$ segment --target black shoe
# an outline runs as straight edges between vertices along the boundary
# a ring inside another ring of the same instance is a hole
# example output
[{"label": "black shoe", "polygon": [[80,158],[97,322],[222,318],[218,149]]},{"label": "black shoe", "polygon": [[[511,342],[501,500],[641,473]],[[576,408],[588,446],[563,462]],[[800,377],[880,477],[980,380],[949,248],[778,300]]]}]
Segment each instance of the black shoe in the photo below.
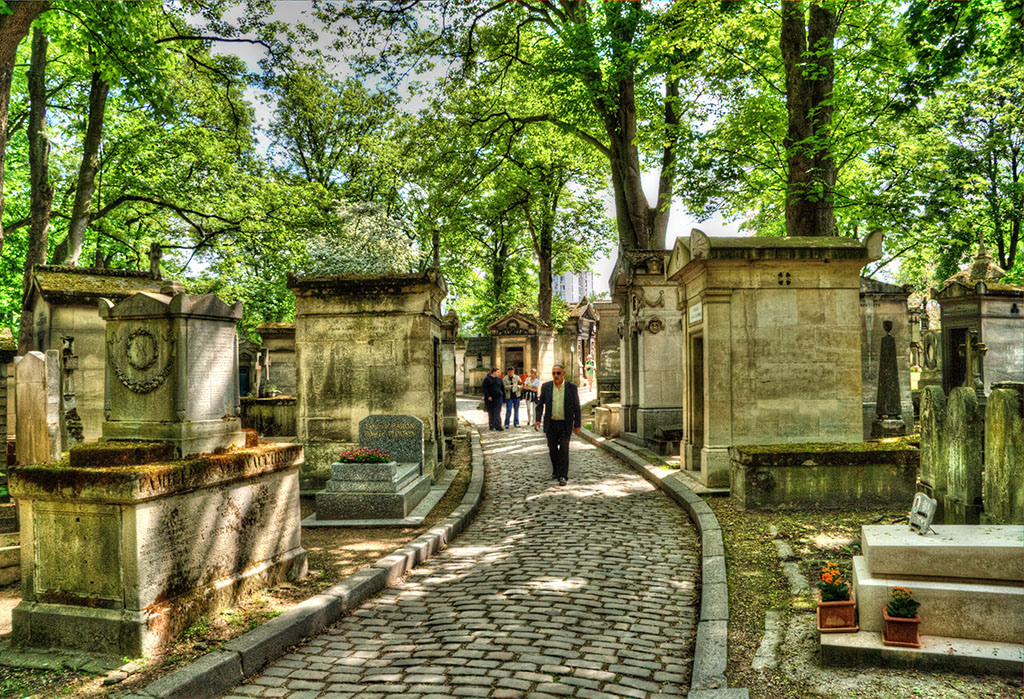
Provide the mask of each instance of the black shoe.
[{"label": "black shoe", "polygon": [[553,473],[552,478],[551,476],[552,480],[557,480],[558,478],[558,476],[554,474]]},{"label": "black shoe", "polygon": [[563,478],[561,479],[559,479],[559,481],[558,485],[561,486],[566,486],[567,484],[567,479]]}]

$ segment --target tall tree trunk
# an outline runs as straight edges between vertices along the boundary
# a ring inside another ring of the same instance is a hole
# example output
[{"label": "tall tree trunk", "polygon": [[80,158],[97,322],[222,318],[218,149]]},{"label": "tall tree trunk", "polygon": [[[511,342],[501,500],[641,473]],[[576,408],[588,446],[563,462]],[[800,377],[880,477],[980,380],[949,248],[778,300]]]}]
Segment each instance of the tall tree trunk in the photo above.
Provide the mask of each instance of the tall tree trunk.
[{"label": "tall tree trunk", "polygon": [[538,299],[537,308],[539,320],[545,323],[550,322],[551,316],[552,293],[553,282],[552,278],[553,260],[553,239],[554,219],[557,209],[557,195],[552,198],[551,211],[545,213],[540,226],[536,226],[529,204],[529,199],[523,204],[523,208],[538,264]]},{"label": "tall tree trunk", "polygon": [[781,0],[780,47],[785,66],[788,127],[784,145],[787,152],[787,186],[785,208],[786,231],[789,236],[835,236],[835,222],[833,192],[836,179],[836,169],[831,150],[830,130],[834,109],[830,104],[834,80],[834,39],[837,25],[836,14],[827,4],[811,4],[807,21],[802,0]]},{"label": "tall tree trunk", "polygon": [[9,103],[17,50],[22,39],[28,34],[31,24],[48,6],[48,2],[41,0],[8,0],[6,4],[10,14],[0,14],[0,253],[4,242],[4,232],[2,226],[2,216],[5,208],[4,193],[4,168],[6,153]]},{"label": "tall tree trunk", "polygon": [[102,137],[102,131],[109,86],[97,71],[92,74],[89,101],[89,113],[86,133],[83,146],[83,155],[80,167],[74,203],[67,236],[57,247],[54,254],[55,264],[76,265],[83,249],[86,230],[88,226],[91,202],[95,189],[95,179],[98,169],[98,158]]},{"label": "tall tree trunk", "polygon": [[48,166],[49,144],[46,132],[46,70],[48,39],[43,31],[37,28],[33,32],[31,61],[28,77],[30,100],[30,113],[28,125],[30,177],[31,194],[30,213],[31,223],[23,276],[22,310],[19,329],[19,353],[23,354],[33,349],[33,316],[27,304],[34,269],[36,265],[45,263],[47,249],[51,207],[54,190],[48,179]]}]

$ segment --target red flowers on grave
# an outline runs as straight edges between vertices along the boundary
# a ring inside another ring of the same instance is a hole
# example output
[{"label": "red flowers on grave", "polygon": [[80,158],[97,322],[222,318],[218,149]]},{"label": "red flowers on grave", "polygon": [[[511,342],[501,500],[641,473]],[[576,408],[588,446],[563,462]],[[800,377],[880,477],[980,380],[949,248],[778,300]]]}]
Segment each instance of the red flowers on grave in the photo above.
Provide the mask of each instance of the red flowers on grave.
[{"label": "red flowers on grave", "polygon": [[392,461],[390,453],[378,449],[366,447],[361,447],[341,452],[337,460],[341,463],[388,463]]},{"label": "red flowers on grave", "polygon": [[841,573],[835,563],[829,562],[821,569],[820,579],[814,584],[821,591],[821,600],[817,606],[818,629],[823,633],[856,632],[859,628],[856,622],[856,603],[850,599],[850,592],[849,585],[844,581]]}]

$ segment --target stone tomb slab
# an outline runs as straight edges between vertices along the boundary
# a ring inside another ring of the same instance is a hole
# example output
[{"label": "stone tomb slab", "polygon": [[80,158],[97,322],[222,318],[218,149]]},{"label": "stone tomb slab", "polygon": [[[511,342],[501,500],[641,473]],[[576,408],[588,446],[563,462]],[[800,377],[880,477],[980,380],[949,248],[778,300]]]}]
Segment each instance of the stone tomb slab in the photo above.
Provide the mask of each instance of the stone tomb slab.
[{"label": "stone tomb slab", "polygon": [[867,525],[862,527],[862,544],[868,570],[877,577],[965,579],[1008,582],[1018,584],[1024,581],[1024,532],[1020,526],[943,525],[935,523],[930,534],[920,535],[901,525]]},{"label": "stone tomb slab", "polygon": [[298,476],[303,449],[296,445],[264,445],[256,448],[191,460],[105,468],[34,466],[13,469],[9,487],[20,503],[22,554],[22,600],[13,612],[13,637],[23,645],[94,651],[132,657],[158,650],[204,615],[230,605],[250,590],[305,574],[306,555],[300,544]]},{"label": "stone tomb slab", "polygon": [[888,601],[892,588],[897,586],[911,588],[913,598],[921,603],[920,634],[927,635],[1010,643],[1016,643],[1024,638],[1024,617],[1018,610],[1024,609],[1024,589],[1019,582],[1015,584],[930,578],[925,579],[902,576],[881,576],[869,572],[865,556],[854,556],[853,561],[854,594],[858,607],[861,630],[879,632],[883,625],[882,609]]},{"label": "stone tomb slab", "polygon": [[302,526],[307,528],[326,527],[417,527],[422,525],[428,515],[449,490],[458,473],[455,469],[445,471],[429,491],[408,515],[402,518],[329,520],[319,519],[316,512],[302,520]]}]

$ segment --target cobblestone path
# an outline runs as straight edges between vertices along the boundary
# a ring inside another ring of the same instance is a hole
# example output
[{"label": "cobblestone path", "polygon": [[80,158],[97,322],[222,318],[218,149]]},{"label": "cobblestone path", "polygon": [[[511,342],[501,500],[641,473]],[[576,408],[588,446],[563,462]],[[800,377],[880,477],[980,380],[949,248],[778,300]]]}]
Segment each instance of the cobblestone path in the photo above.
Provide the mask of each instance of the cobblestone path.
[{"label": "cobblestone path", "polygon": [[526,427],[488,434],[485,414],[469,408],[462,413],[483,426],[483,445],[487,463],[486,497],[474,521],[449,548],[410,574],[403,582],[362,605],[326,632],[273,663],[246,684],[236,687],[231,696],[376,699],[407,697],[579,697],[583,698],[683,696],[688,686],[695,623],[696,535],[683,511],[620,461],[574,438],[572,446],[569,485],[561,488],[552,479],[543,436]]}]

